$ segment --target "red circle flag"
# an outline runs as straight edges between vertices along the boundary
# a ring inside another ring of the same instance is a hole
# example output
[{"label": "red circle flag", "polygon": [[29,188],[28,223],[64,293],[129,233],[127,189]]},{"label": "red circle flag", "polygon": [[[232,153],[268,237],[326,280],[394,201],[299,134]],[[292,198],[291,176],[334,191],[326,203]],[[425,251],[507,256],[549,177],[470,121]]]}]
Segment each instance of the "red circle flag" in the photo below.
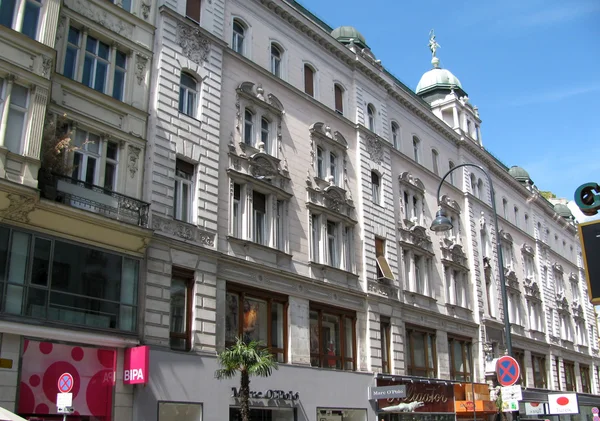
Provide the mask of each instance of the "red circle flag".
[{"label": "red circle flag", "polygon": [[520,368],[518,363],[513,357],[507,356],[503,356],[497,360],[496,367],[496,371],[498,382],[503,386],[511,386],[515,384],[519,379],[520,375]]},{"label": "red circle flag", "polygon": [[74,384],[73,377],[70,373],[64,373],[59,376],[58,383],[58,388],[60,393],[69,393],[72,389]]}]

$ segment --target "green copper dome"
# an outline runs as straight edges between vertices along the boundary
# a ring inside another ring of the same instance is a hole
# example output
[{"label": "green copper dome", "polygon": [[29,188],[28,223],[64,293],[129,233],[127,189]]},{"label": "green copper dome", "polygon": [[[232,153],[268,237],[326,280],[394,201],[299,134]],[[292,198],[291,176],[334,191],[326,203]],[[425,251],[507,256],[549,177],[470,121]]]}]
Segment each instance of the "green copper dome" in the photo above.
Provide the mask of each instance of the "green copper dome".
[{"label": "green copper dome", "polygon": [[420,94],[427,91],[437,88],[458,89],[462,90],[462,86],[458,78],[452,74],[449,70],[437,67],[434,68],[425,73],[421,78],[416,89],[416,94]]},{"label": "green copper dome", "polygon": [[361,48],[367,48],[366,40],[362,35],[357,29],[351,26],[342,26],[335,29],[331,32],[331,36],[340,42],[344,44],[349,44],[351,39],[355,40],[353,43]]},{"label": "green copper dome", "polygon": [[554,207],[555,212],[559,214],[559,216],[563,217],[564,218],[570,219],[573,217],[572,213],[566,204],[557,203]]},{"label": "green copper dome", "polygon": [[518,166],[512,166],[508,171],[510,175],[518,181],[529,181],[531,180],[529,175],[527,171],[522,168]]}]

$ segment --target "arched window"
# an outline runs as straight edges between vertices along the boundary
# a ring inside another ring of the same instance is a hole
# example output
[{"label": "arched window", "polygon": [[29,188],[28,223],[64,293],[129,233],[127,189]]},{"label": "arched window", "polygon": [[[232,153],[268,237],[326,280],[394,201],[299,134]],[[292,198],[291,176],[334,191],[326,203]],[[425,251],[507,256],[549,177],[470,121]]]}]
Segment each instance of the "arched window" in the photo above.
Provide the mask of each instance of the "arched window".
[{"label": "arched window", "polygon": [[334,84],[335,107],[335,111],[340,114],[343,115],[343,101],[344,89],[338,84]]},{"label": "arched window", "polygon": [[476,177],[474,173],[471,173],[470,176],[471,193],[476,197],[478,197],[477,186],[478,188],[477,184]]},{"label": "arched window", "polygon": [[518,207],[515,206],[514,208],[514,212],[515,224],[518,228],[519,226],[519,211]]},{"label": "arched window", "polygon": [[413,157],[415,162],[419,164],[420,156],[419,150],[420,146],[420,140],[415,136],[413,136]]},{"label": "arched window", "polygon": [[478,194],[478,198],[481,200],[485,199],[484,198],[484,184],[482,179],[479,179],[477,185],[478,183],[478,189],[477,187]]},{"label": "arched window", "polygon": [[254,145],[254,114],[250,109],[246,108],[244,114],[244,143],[248,145]]},{"label": "arched window", "polygon": [[432,168],[433,172],[437,175],[439,175],[439,166],[438,162],[439,160],[439,156],[438,152],[434,149],[432,149]]},{"label": "arched window", "polygon": [[392,122],[391,127],[392,141],[394,148],[399,149],[400,135],[400,129],[398,124],[394,122]]},{"label": "arched window", "polygon": [[245,46],[244,41],[245,37],[246,27],[242,22],[237,19],[233,20],[233,26],[232,49],[240,54],[244,54],[244,50]]},{"label": "arched window", "polygon": [[271,47],[271,73],[277,77],[281,77],[281,63],[283,55],[282,50],[279,46],[272,42]]},{"label": "arched window", "polygon": [[179,111],[187,115],[194,117],[196,116],[197,90],[197,82],[195,78],[188,74],[182,71],[180,78]]},{"label": "arched window", "polygon": [[268,119],[262,116],[261,121],[261,141],[264,145],[264,150],[268,153],[270,153],[271,149],[270,128],[270,123]]},{"label": "arched window", "polygon": [[503,217],[508,220],[508,203],[506,199],[503,199],[502,201]]},{"label": "arched window", "polygon": [[367,108],[368,122],[367,120],[368,125],[368,129],[372,130],[370,131],[375,131],[375,108],[373,104],[368,104]]},{"label": "arched window", "polygon": [[315,72],[313,68],[307,64],[305,64],[304,67],[304,92],[313,97],[314,97],[315,87],[314,88],[315,79],[314,81]]},{"label": "arched window", "polygon": [[[449,177],[449,179],[450,183],[454,185],[454,172],[451,172],[448,177]],[[449,161],[449,166],[448,164],[449,170],[449,171],[453,169],[455,166],[455,164],[451,161]]]},{"label": "arched window", "polygon": [[529,218],[528,214],[526,214],[524,215],[524,219],[525,227],[524,225],[525,231],[525,232],[529,233]]},{"label": "arched window", "polygon": [[371,172],[372,194],[372,199],[373,203],[380,204],[381,196],[380,176],[374,171]]}]

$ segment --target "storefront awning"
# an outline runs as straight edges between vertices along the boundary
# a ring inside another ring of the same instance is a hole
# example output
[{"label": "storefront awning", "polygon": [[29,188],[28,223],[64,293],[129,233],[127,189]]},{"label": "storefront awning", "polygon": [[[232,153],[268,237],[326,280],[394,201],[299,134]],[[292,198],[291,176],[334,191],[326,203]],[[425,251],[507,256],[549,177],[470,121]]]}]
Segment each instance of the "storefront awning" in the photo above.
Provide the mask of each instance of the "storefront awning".
[{"label": "storefront awning", "polygon": [[13,413],[2,407],[0,407],[0,421],[28,421],[23,418]]}]

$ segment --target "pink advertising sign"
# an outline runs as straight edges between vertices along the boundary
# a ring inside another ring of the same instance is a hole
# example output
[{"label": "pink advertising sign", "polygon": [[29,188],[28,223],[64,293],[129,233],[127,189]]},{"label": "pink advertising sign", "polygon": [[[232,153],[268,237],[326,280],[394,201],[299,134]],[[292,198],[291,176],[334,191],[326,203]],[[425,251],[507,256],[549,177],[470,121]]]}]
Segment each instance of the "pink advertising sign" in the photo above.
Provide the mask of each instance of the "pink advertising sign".
[{"label": "pink advertising sign", "polygon": [[148,382],[149,358],[149,346],[138,346],[140,347],[129,348],[125,350],[124,361],[123,384],[145,384]]}]

